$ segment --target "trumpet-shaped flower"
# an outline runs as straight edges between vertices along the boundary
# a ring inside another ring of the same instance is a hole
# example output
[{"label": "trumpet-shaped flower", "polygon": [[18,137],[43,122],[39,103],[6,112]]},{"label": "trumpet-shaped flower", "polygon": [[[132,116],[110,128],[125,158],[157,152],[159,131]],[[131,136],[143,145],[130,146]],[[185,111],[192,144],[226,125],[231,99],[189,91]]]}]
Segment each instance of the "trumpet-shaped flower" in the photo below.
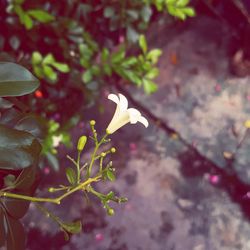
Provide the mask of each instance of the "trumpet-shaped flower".
[{"label": "trumpet-shaped flower", "polygon": [[120,128],[130,122],[132,124],[136,124],[134,123],[140,122],[146,127],[148,127],[148,122],[146,118],[142,116],[140,112],[136,109],[132,108],[128,108],[128,102],[126,98],[126,97],[121,94],[116,95],[114,94],[109,94],[108,99],[109,99],[117,104],[115,112],[113,117],[111,121],[106,130],[108,134],[112,134],[113,133]]}]

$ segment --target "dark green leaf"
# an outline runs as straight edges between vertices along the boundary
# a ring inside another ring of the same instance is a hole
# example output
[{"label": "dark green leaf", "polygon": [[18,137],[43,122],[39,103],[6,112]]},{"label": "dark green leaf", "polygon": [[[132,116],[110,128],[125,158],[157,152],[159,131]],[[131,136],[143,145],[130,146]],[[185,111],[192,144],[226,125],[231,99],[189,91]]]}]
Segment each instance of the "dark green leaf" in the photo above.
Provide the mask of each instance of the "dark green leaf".
[{"label": "dark green leaf", "polygon": [[7,250],[25,250],[25,234],[23,225],[17,220],[14,219],[9,216],[5,216],[7,224],[8,231],[7,232]]},{"label": "dark green leaf", "polygon": [[13,63],[0,63],[0,96],[20,96],[28,94],[34,91],[38,88],[39,84],[39,81],[26,69],[21,66],[18,65]]},{"label": "dark green leaf", "polygon": [[44,139],[47,132],[47,124],[45,119],[40,116],[31,114],[30,114],[23,116],[16,124],[14,128],[18,130],[20,130],[28,132],[37,138]]},{"label": "dark green leaf", "polygon": [[6,238],[6,232],[4,224],[4,219],[5,221],[3,210],[2,212],[2,208],[0,208],[0,247],[1,247],[5,244]]},{"label": "dark green leaf", "polygon": [[15,182],[15,188],[22,191],[27,190],[31,188],[35,181],[37,170],[37,165],[33,165],[33,166],[23,169],[19,176],[17,178]]},{"label": "dark green leaf", "polygon": [[39,9],[33,9],[35,10],[30,10],[26,12],[27,14],[31,16],[35,19],[42,23],[47,23],[52,21],[56,18],[47,12]]},{"label": "dark green leaf", "polygon": [[56,155],[54,155],[49,152],[48,153],[47,151],[46,156],[49,162],[56,172],[57,171],[59,170],[59,164],[58,159],[54,156]]},{"label": "dark green leaf", "polygon": [[71,168],[66,168],[66,176],[68,180],[71,185],[75,185],[77,181],[77,179],[75,171]]},{"label": "dark green leaf", "polygon": [[0,109],[8,109],[12,107],[13,107],[14,104],[8,101],[3,98],[0,97]]},{"label": "dark green leaf", "polygon": [[[16,219],[19,219],[23,217],[27,212],[29,207],[30,201],[21,200],[9,198],[3,197],[5,198],[1,198],[3,204],[8,214],[12,217]],[[18,195],[18,192],[14,192],[17,193]],[[23,192],[22,194],[24,194]]]},{"label": "dark green leaf", "polygon": [[22,169],[30,166],[37,163],[38,158],[41,150],[41,146],[39,142],[29,133],[22,131],[17,130],[6,127],[7,126],[0,125],[0,168],[7,169]]}]

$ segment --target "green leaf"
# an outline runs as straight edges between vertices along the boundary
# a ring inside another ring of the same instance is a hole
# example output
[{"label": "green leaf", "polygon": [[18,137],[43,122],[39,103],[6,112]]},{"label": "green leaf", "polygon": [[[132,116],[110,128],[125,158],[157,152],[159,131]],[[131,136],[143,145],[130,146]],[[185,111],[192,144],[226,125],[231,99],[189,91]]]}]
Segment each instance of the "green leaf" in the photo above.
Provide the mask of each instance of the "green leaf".
[{"label": "green leaf", "polygon": [[190,17],[194,17],[196,13],[195,13],[194,9],[190,7],[185,7],[187,8],[183,8],[182,11],[184,13],[188,16]]},{"label": "green leaf", "polygon": [[13,63],[4,63],[0,62],[0,95],[1,97],[6,96],[20,96],[25,95],[31,93],[36,90],[39,86],[39,82],[28,70],[23,67]]},{"label": "green leaf", "polygon": [[111,65],[105,64],[103,66],[104,73],[108,75],[109,76],[111,76],[112,72],[112,68],[109,66]]},{"label": "green leaf", "polygon": [[114,9],[115,8],[110,7],[106,7],[104,10],[104,17],[109,18],[113,16],[115,12]]},{"label": "green leaf", "polygon": [[30,134],[26,132],[17,130],[0,125],[0,168],[7,169],[23,169],[37,163],[38,158],[41,150],[41,146],[39,142]]},{"label": "green leaf", "polygon": [[160,49],[154,49],[150,51],[149,52],[146,57],[149,61],[150,59],[153,64],[157,63],[159,57],[161,56],[162,52]]},{"label": "green leaf", "polygon": [[81,221],[75,221],[77,222],[67,223],[62,223],[61,225],[63,229],[72,234],[80,233],[82,229],[82,225]]},{"label": "green leaf", "polygon": [[38,21],[42,23],[47,23],[52,21],[55,20],[55,17],[47,12],[39,9],[33,9],[35,10],[30,10],[26,12],[27,14],[31,16]]},{"label": "green leaf", "polygon": [[147,51],[147,44],[146,39],[144,35],[140,35],[139,38],[139,45],[142,50],[145,55]]},{"label": "green leaf", "polygon": [[5,216],[7,228],[8,228],[7,233],[7,250],[24,250],[26,249],[25,244],[25,233],[23,225],[17,220],[14,219],[9,216]]},{"label": "green leaf", "polygon": [[28,30],[32,29],[33,25],[33,22],[31,18],[25,13],[24,13],[21,18],[21,21],[24,25],[27,30]]},{"label": "green leaf", "polygon": [[111,56],[111,63],[114,64],[121,62],[125,57],[125,51],[123,47],[121,47],[118,52],[113,53]]},{"label": "green leaf", "polygon": [[143,79],[143,84],[144,90],[146,94],[151,94],[157,91],[158,87],[155,83],[150,80],[146,79]]},{"label": "green leaf", "polygon": [[137,20],[139,17],[139,13],[135,10],[127,10],[126,12],[133,20]]},{"label": "green leaf", "polygon": [[108,59],[109,55],[109,50],[107,48],[103,48],[101,55],[101,59],[104,64]]},{"label": "green leaf", "polygon": [[91,73],[96,76],[98,76],[99,75],[101,71],[100,72],[100,67],[97,65],[93,65],[90,69]]},{"label": "green leaf", "polygon": [[68,180],[71,185],[75,185],[77,181],[77,177],[75,171],[71,168],[66,168],[66,176]]},{"label": "green leaf", "polygon": [[137,73],[131,70],[122,70],[121,72],[117,72],[119,73],[117,74],[122,73],[120,74],[126,78],[139,86],[141,85],[141,79],[137,74]]},{"label": "green leaf", "polygon": [[188,4],[190,0],[178,0],[176,3],[176,7],[184,7]]},{"label": "green leaf", "polygon": [[152,15],[152,10],[150,6],[146,5],[144,5],[141,10],[140,14],[144,22],[147,23],[149,22]]},{"label": "green leaf", "polygon": [[55,71],[54,72],[53,68],[47,65],[43,65],[43,71],[45,76],[52,81],[56,81],[57,79],[57,75]]},{"label": "green leaf", "polygon": [[54,67],[59,71],[64,73],[68,73],[69,71],[70,70],[68,65],[63,63],[54,62],[52,63],[53,67]]},{"label": "green leaf", "polygon": [[108,169],[107,172],[107,176],[110,181],[115,181],[115,179],[116,179],[114,174],[112,170],[110,169]]},{"label": "green leaf", "polygon": [[39,66],[33,66],[33,70],[36,76],[40,78],[43,78],[44,76],[44,74],[42,68]]},{"label": "green leaf", "polygon": [[134,66],[138,62],[136,57],[132,56],[133,57],[129,57],[122,62],[121,66],[127,68],[125,67]]},{"label": "green leaf", "polygon": [[157,68],[152,68],[145,76],[146,78],[153,79],[158,76],[159,72],[159,69]]},{"label": "green leaf", "polygon": [[83,73],[82,78],[82,79],[84,83],[88,83],[92,80],[93,76],[92,75],[91,70],[87,70]]},{"label": "green leaf", "polygon": [[32,59],[31,57],[32,63],[33,65],[40,64],[42,62],[42,58],[43,59],[41,54],[37,51],[36,51],[32,53]]},{"label": "green leaf", "polygon": [[132,26],[128,26],[127,29],[126,34],[127,32],[126,36],[127,34],[127,39],[133,43],[137,42],[138,38],[139,38],[139,34],[138,33]]},{"label": "green leaf", "polygon": [[44,57],[43,62],[45,64],[53,64],[55,62],[55,58],[54,58],[53,54],[50,53],[48,54]]}]

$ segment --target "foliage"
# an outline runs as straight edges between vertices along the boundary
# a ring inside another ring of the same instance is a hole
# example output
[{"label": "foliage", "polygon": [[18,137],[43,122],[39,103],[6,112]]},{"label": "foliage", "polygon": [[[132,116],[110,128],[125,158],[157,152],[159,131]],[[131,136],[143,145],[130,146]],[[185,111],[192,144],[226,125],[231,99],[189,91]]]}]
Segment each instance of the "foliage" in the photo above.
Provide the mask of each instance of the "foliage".
[{"label": "foliage", "polygon": [[[0,246],[6,245],[8,250],[15,249],[25,249],[25,232],[22,223],[19,221],[27,212],[30,202],[35,202],[38,209],[57,223],[67,239],[69,238],[69,234],[79,233],[82,227],[81,221],[69,222],[65,222],[55,215],[45,207],[36,203],[41,202],[49,202],[57,204],[70,195],[78,191],[82,191],[86,194],[91,193],[99,198],[107,212],[108,215],[114,215],[114,209],[109,205],[110,201],[121,203],[128,199],[121,197],[117,197],[112,190],[107,194],[103,194],[95,190],[91,183],[108,180],[115,181],[114,169],[112,165],[112,161],[104,162],[108,155],[116,152],[115,148],[111,148],[107,150],[99,152],[102,145],[110,141],[106,133],[100,140],[95,127],[95,122],[91,121],[92,139],[95,146],[89,162],[81,166],[80,158],[83,151],[88,140],[86,135],[80,137],[76,147],[78,154],[76,160],[68,156],[68,159],[72,162],[73,166],[65,170],[67,184],[62,183],[59,187],[50,187],[48,191],[51,193],[62,193],[56,198],[42,198],[34,196],[38,183],[38,160],[41,150],[41,145],[37,137],[42,134],[41,128],[38,123],[34,123],[35,117],[28,113],[23,114],[15,110],[14,105],[12,101],[17,99],[5,99],[14,95],[18,96],[33,92],[38,86],[37,79],[34,77],[24,68],[12,63],[1,63],[0,88],[1,97],[0,101],[1,107],[0,132],[0,173],[2,182],[0,186]],[[51,120],[48,133],[54,135],[58,134],[59,124]],[[97,162],[98,169],[93,170]],[[19,86],[17,87],[13,93],[13,86]]]}]

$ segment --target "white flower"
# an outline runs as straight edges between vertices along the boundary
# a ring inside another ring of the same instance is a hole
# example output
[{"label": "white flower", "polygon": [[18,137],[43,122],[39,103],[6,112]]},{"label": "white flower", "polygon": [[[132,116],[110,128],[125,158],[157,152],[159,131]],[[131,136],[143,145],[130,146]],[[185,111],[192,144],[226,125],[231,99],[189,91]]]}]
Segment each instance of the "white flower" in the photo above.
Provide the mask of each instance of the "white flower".
[{"label": "white flower", "polygon": [[52,136],[52,143],[53,147],[58,147],[62,140],[63,138],[61,133],[60,135],[56,135]]},{"label": "white flower", "polygon": [[108,134],[112,134],[113,133],[120,128],[130,122],[132,124],[136,124],[134,123],[140,122],[146,127],[148,127],[148,122],[146,118],[142,116],[140,112],[137,109],[131,108],[128,109],[128,102],[126,98],[126,97],[121,94],[116,95],[114,94],[109,94],[108,98],[117,104],[115,112],[113,117],[111,121],[106,130]]}]

